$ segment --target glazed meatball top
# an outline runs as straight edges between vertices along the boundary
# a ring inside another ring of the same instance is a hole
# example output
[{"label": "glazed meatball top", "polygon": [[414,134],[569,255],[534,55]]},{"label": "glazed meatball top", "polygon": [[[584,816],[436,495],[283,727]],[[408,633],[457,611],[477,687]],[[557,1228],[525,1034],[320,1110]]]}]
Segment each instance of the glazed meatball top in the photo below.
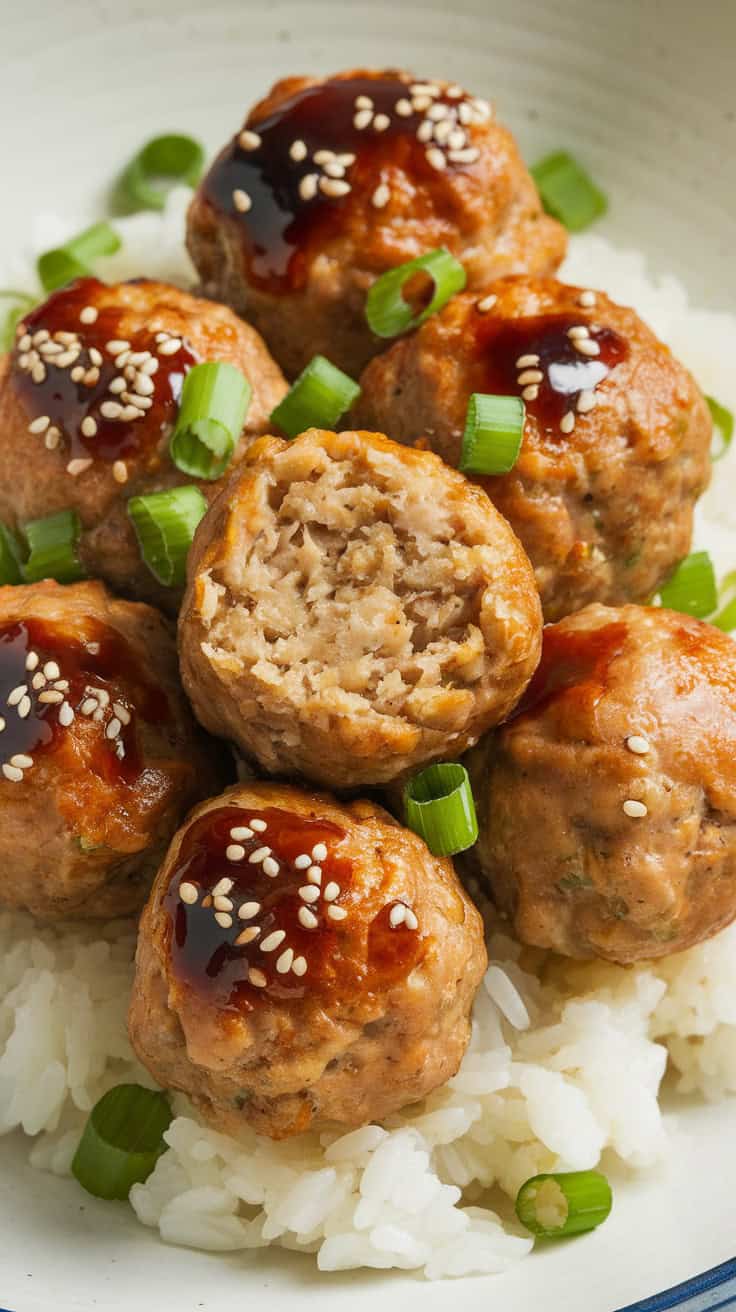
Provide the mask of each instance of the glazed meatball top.
[{"label": "glazed meatball top", "polygon": [[22,422],[29,435],[45,453],[49,471],[66,489],[60,504],[76,504],[81,511],[113,500],[123,485],[171,468],[166,445],[176,416],[183,380],[190,367],[203,360],[228,361],[246,373],[254,391],[246,422],[246,434],[263,432],[274,401],[268,390],[277,385],[281,396],[287,387],[256,333],[222,305],[199,299],[170,286],[145,279],[110,286],[85,277],[54,293],[20,322],[9,368],[9,382],[19,411],[4,409],[3,423]]},{"label": "glazed meatball top", "polygon": [[[437,929],[431,893],[426,895],[426,916],[415,912],[414,869],[427,860],[420,840],[407,834],[368,802],[347,807],[276,785],[263,787],[260,805],[245,808],[237,803],[237,789],[231,790],[232,803],[201,808],[198,817],[182,830],[168,862],[163,901],[171,927],[169,948],[174,987],[184,987],[212,1010],[250,1014],[265,998],[270,1005],[306,1003],[346,1017],[371,1004],[371,998],[403,982],[425,955]],[[457,897],[458,924],[462,919],[462,904]],[[440,861],[443,877],[450,867]]]},{"label": "glazed meatball top", "polygon": [[[267,292],[294,291],[305,285],[310,265],[319,254],[349,249],[359,252],[361,267],[377,273],[440,245],[462,252],[470,277],[473,273],[473,239],[481,241],[487,229],[500,230],[510,212],[534,221],[534,235],[525,227],[523,236],[541,251],[549,247],[548,267],[555,267],[564,254],[564,231],[545,215],[510,133],[493,120],[490,103],[467,94],[461,87],[437,81],[421,82],[401,70],[354,70],[323,80],[298,76],[283,80],[250,112],[245,126],[219,156],[201,187],[200,197],[240,230],[249,283]],[[504,254],[507,269],[525,266],[525,253],[512,240]]]}]

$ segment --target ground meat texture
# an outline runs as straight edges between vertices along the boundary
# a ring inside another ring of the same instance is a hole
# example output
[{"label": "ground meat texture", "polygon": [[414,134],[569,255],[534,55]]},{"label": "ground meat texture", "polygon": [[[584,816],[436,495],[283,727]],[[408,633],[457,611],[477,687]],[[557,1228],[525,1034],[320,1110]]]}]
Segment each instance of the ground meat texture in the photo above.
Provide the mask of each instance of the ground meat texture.
[{"label": "ground meat texture", "polygon": [[449,861],[432,857],[423,842],[371,802],[344,804],[278,784],[240,785],[198,807],[172,842],[141,921],[128,1031],[137,1054],[161,1086],[186,1092],[206,1122],[233,1135],[247,1125],[276,1139],[335,1123],[351,1126],[386,1117],[442,1084],[456,1072],[469,1039],[471,1004],[487,963],[480,916],[461,888]]},{"label": "ground meat texture", "polygon": [[288,375],[298,372],[318,351],[352,374],[386,344],[369,331],[364,312],[366,292],[377,275],[442,245],[463,262],[472,287],[509,272],[554,272],[564,255],[567,237],[561,225],[544,214],[536,189],[509,131],[494,120],[490,105],[445,82],[418,83],[406,72],[352,70],[327,79],[292,77],[281,81],[249,112],[244,129],[224,148],[201,185],[189,210],[187,242],[206,290],[249,316]]},{"label": "ground meat texture", "polygon": [[511,530],[480,491],[430,453],[410,451],[377,434],[310,431],[290,443],[268,438],[254,445],[199,527],[190,556],[189,581],[179,626],[182,677],[198,718],[212,731],[230,738],[269,773],[305,776],[338,789],[385,782],[438,757],[454,757],[512,709],[531,676],[539,655],[541,619],[531,568]]},{"label": "ground meat texture", "polygon": [[615,305],[604,294],[562,284],[551,278],[512,277],[498,281],[487,295],[461,294],[412,336],[404,338],[368,366],[361,378],[363,392],[351,416],[355,425],[380,428],[396,440],[409,443],[418,439],[453,464],[458,464],[469,396],[474,392],[523,396],[527,408],[521,455],[509,474],[477,479],[518,534],[534,566],[546,619],[555,620],[592,602],[648,601],[690,547],[694,503],[710,479],[711,418],[696,382],[632,310]]},{"label": "ground meat texture", "polygon": [[106,918],[139,910],[171,836],[190,805],[223,783],[216,745],[207,746],[192,717],[179,685],[174,639],[167,620],[149,606],[113,599],[99,582],[64,587],[46,581],[37,585],[0,588],[0,799],[4,821],[0,833],[0,906],[24,908],[43,919]]},{"label": "ground meat texture", "polygon": [[660,608],[590,606],[545,630],[542,662],[515,716],[469,755],[482,828],[476,855],[499,907],[509,915],[522,942],[576,957],[600,957],[623,964],[680,951],[713,935],[736,917],[736,644],[719,630],[687,616]]},{"label": "ground meat texture", "polygon": [[[184,376],[193,365],[209,359],[235,364],[249,379],[253,394],[236,459],[254,436],[267,430],[270,412],[286,392],[286,383],[257,333],[224,308],[166,285],[143,280],[108,286],[88,277],[53,294],[18,325],[14,350],[0,360],[0,455],[4,472],[0,492],[0,519],[12,526],[68,508],[78,511],[83,527],[80,554],[89,574],[100,577],[125,594],[175,607],[172,591],[161,587],[142,561],[126,509],[127,498],[194,481],[171,463],[168,447]],[[203,484],[203,491],[210,496],[212,484]]]}]

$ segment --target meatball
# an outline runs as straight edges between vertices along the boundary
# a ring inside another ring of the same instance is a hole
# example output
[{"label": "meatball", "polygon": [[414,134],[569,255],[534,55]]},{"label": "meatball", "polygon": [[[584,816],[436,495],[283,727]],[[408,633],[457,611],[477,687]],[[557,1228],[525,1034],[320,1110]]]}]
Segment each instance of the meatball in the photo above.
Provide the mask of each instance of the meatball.
[{"label": "meatball", "polygon": [[421,327],[368,366],[361,379],[363,392],[351,417],[357,426],[378,427],[402,443],[419,438],[451,464],[459,463],[468,398],[473,392],[523,396],[527,408],[522,451],[511,473],[477,479],[518,534],[534,566],[546,619],[557,619],[592,602],[648,601],[689,548],[694,502],[707,485],[710,468],[711,419],[704,399],[692,378],[632,310],[615,305],[603,293],[567,286],[551,278],[510,277],[496,282],[488,295],[461,294]]},{"label": "meatball", "polygon": [[19,323],[14,351],[0,360],[0,454],[4,476],[0,488],[0,519],[13,526],[70,507],[78,512],[83,526],[79,553],[89,573],[102,578],[123,593],[170,606],[175,603],[171,591],[159,585],[142,560],[126,510],[127,498],[194,481],[175,467],[168,456],[168,442],[176,416],[183,377],[193,365],[207,359],[232,362],[249,378],[253,391],[240,450],[255,436],[267,430],[270,412],[286,392],[286,382],[256,332],[224,308],[166,285],[145,280],[108,286],[87,277],[55,293]]},{"label": "meatball", "polygon": [[172,842],[141,921],[128,1032],[138,1056],[161,1086],[186,1092],[207,1122],[234,1135],[246,1124],[277,1139],[331,1123],[356,1125],[385,1116],[420,1098],[455,1074],[469,1040],[469,1010],[487,963],[480,916],[461,888],[449,861],[432,857],[423,842],[371,802],[344,804],[278,784],[251,784],[234,787],[197,808]]},{"label": "meatball", "polygon": [[736,644],[718,629],[682,614],[657,608],[591,606],[545,630],[542,661],[515,716],[470,754],[481,829],[477,855],[499,907],[511,917],[520,940],[574,957],[596,956],[624,964],[682,950],[716,933],[736,917]]},{"label": "meatball", "polygon": [[293,77],[282,80],[249,113],[245,126],[221,152],[196,194],[189,211],[187,242],[206,289],[249,316],[288,375],[299,371],[317,351],[354,375],[385,343],[370,332],[364,313],[366,292],[378,275],[434,248],[445,246],[465,265],[471,287],[510,272],[554,272],[565,253],[566,235],[559,223],[544,214],[536,189],[509,131],[493,119],[490,104],[443,82],[418,83],[407,72],[354,70],[329,78]]},{"label": "meatball", "polygon": [[273,437],[254,444],[199,526],[190,555],[188,587],[180,614],[179,638],[182,678],[198,718],[212,732],[231,738],[245,754],[271,774],[299,774],[339,789],[388,782],[412,767],[460,753],[517,703],[537,663],[541,640],[541,616],[531,568],[513,533],[482,492],[430,453],[408,450],[375,433],[309,431],[289,444]]},{"label": "meatball", "polygon": [[196,727],[179,685],[173,634],[164,618],[149,606],[113,599],[99,582],[64,587],[46,581],[37,585],[0,588],[0,793],[4,821],[0,833],[0,906],[24,908],[47,920],[69,917],[104,918],[138,911],[168,843],[189,806],[222,783],[223,778]]}]

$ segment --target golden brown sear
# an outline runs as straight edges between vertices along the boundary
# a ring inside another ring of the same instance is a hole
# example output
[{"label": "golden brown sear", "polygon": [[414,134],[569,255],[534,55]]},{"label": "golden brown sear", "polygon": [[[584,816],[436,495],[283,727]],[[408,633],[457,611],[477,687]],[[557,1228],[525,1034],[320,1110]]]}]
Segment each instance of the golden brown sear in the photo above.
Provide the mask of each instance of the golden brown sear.
[{"label": "golden brown sear", "polygon": [[270,774],[302,775],[336,789],[387,782],[436,758],[456,756],[508,713],[522,693],[536,665],[541,643],[541,614],[531,569],[517,538],[483,493],[431,453],[405,448],[376,433],[309,431],[290,443],[271,438],[255,443],[199,526],[189,559],[189,584],[180,615],[179,638],[182,678],[198,718],[213,732],[228,738]]},{"label": "golden brown sear", "polygon": [[487,962],[480,916],[461,888],[449,861],[432,857],[423,842],[371,802],[340,803],[275,783],[237,786],[197,808],[173,840],[141,920],[129,1029],[135,1052],[160,1084],[189,1094],[199,1112],[212,1126],[235,1135],[245,1124],[277,1139],[331,1123],[355,1125],[387,1116],[445,1082],[457,1070],[468,1041],[470,1006]]},{"label": "golden brown sear", "polygon": [[400,442],[422,441],[451,464],[458,465],[469,397],[473,393],[521,396],[526,408],[523,447],[510,474],[476,478],[517,533],[534,566],[546,619],[555,620],[591,602],[648,601],[690,547],[694,503],[709,481],[712,424],[706,403],[692,377],[633,311],[616,305],[602,293],[563,284],[552,278],[512,277],[498,281],[484,294],[460,294],[412,336],[402,339],[368,366],[361,377],[362,392],[351,417],[357,426],[378,427]]},{"label": "golden brown sear", "polygon": [[469,754],[481,829],[477,857],[499,907],[509,915],[522,942],[576,957],[600,957],[624,964],[677,952],[712,936],[736,917],[736,645],[720,630],[683,614],[657,608],[591,606],[545,629],[542,661],[514,717]]},{"label": "golden brown sear", "polygon": [[[86,569],[124,593],[172,607],[176,601],[171,591],[159,585],[142,560],[125,508],[128,498],[194,481],[171,463],[168,448],[184,377],[199,361],[226,361],[238,367],[249,379],[253,394],[236,460],[254,436],[266,430],[270,413],[286,392],[286,383],[257,333],[226,309],[164,284],[143,280],[109,286],[88,277],[57,291],[19,323],[13,352],[0,359],[0,453],[4,472],[0,494],[0,518],[12,527],[70,507],[79,513],[82,525],[80,553]],[[212,484],[201,485],[209,496]]]},{"label": "golden brown sear", "polygon": [[187,243],[206,290],[249,316],[288,375],[296,373],[319,351],[353,375],[386,343],[371,333],[364,314],[366,292],[377,275],[443,245],[464,264],[472,288],[511,271],[554,272],[565,253],[566,237],[561,225],[544,214],[536,189],[508,130],[495,121],[489,103],[443,81],[422,82],[399,70],[351,70],[329,78],[292,77],[282,80],[249,112],[244,127],[220,153],[196,194],[189,213]]},{"label": "golden brown sear", "polygon": [[102,918],[138,911],[145,898],[154,872],[170,838],[189,806],[221,783],[223,777],[192,718],[179,685],[174,640],[168,624],[152,607],[113,599],[99,582],[63,587],[47,581],[36,585],[0,588],[0,788],[3,822],[0,832],[0,906],[25,908],[44,919],[71,917]]}]

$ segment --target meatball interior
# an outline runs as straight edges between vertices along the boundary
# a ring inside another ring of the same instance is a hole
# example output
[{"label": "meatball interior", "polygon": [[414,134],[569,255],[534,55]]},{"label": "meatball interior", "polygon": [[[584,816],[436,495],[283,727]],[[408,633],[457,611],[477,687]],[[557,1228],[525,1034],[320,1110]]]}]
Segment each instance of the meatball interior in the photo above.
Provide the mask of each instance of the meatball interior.
[{"label": "meatball interior", "polygon": [[[489,103],[445,82],[421,82],[401,70],[352,70],[327,79],[292,77],[281,81],[249,113],[244,127],[220,153],[193,201],[188,220],[188,245],[204,284],[237,309],[246,309],[286,372],[296,372],[319,350],[348,371],[359,369],[384,344],[369,331],[363,312],[365,293],[376,275],[442,245],[464,262],[471,285],[516,270],[552,272],[565,254],[566,236],[560,225],[544,214],[538,196],[511,134],[494,120]],[[310,332],[302,331],[306,310]]]},{"label": "meatball interior", "polygon": [[152,608],[112,599],[100,584],[90,583],[64,588],[52,582],[30,586],[0,588],[0,785],[4,821],[0,838],[0,904],[24,907],[47,919],[68,915],[103,917],[137,911],[145,896],[152,872],[187,807],[222,778],[208,758],[178,685],[174,642],[166,622]]},{"label": "meatball interior", "polygon": [[508,913],[522,942],[578,957],[599,956],[622,964],[679,951],[713,935],[736,917],[736,644],[718,629],[682,614],[657,608],[592,606],[544,630],[543,660],[513,718],[470,753],[481,828],[477,854],[499,906]]},{"label": "meatball interior", "polygon": [[421,327],[370,364],[361,377],[362,392],[351,417],[358,426],[377,427],[402,443],[419,439],[453,465],[459,464],[468,399],[473,392],[522,396],[526,408],[523,443],[518,460],[509,474],[475,477],[517,532],[534,566],[546,619],[556,619],[591,602],[648,601],[690,547],[694,503],[709,481],[712,424],[707,405],[692,377],[633,311],[616,305],[602,293],[565,285],[552,278],[509,277],[493,284],[486,295],[460,294]]},{"label": "meatball interior", "polygon": [[209,1122],[234,1133],[245,1123],[277,1138],[332,1120],[354,1125],[386,1114],[422,1096],[455,1072],[469,1037],[469,1007],[486,963],[480,917],[464,894],[448,861],[433,858],[419,838],[400,827],[380,808],[364,801],[347,806],[282,785],[236,786],[196,810],[173,842],[142,919],[129,1027],[137,1053],[160,1083],[186,1091]]},{"label": "meatball interior", "polygon": [[482,493],[431,454],[406,450],[377,434],[310,431],[289,444],[270,438],[252,447],[243,466],[200,524],[190,558],[189,585],[180,617],[180,651],[184,684],[202,724],[233,739],[269,772],[300,773],[338,787],[391,780],[412,764],[459,752],[507,713],[521,694],[539,657],[540,613],[530,567],[513,534]]},{"label": "meatball interior", "polygon": [[192,366],[206,359],[232,363],[248,376],[253,392],[238,456],[254,435],[264,432],[271,411],[285,393],[287,384],[256,333],[227,309],[163,284],[144,280],[108,286],[86,277],[53,294],[18,325],[15,347],[8,357],[0,358],[0,446],[5,474],[0,492],[0,517],[12,527],[68,507],[77,510],[83,525],[80,554],[90,573],[104,578],[120,590],[154,600],[171,600],[143,564],[124,505],[130,496],[193,481],[174,466],[167,451],[185,376]]}]

